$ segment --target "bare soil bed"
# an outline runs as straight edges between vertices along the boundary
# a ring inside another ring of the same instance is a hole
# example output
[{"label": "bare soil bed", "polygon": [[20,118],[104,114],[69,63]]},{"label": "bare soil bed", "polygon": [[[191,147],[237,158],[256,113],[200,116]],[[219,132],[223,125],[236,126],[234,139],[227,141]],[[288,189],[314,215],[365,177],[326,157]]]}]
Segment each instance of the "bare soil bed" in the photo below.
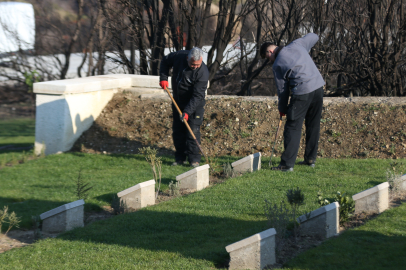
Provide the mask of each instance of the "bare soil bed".
[{"label": "bare soil bed", "polygon": [[[358,102],[332,102],[324,106],[321,123],[321,132],[318,156],[330,158],[389,158],[393,159],[405,157],[406,141],[406,105],[389,103],[374,103],[366,98],[358,98]],[[158,148],[160,154],[173,154],[172,127],[172,111],[170,101],[143,100],[128,93],[117,93],[96,120],[91,128],[78,139],[72,150],[90,153],[137,153],[139,148],[145,146],[152,146]],[[204,151],[211,157],[231,155],[236,156],[245,156],[255,152],[261,152],[265,156],[270,156],[279,120],[279,116],[276,99],[260,99],[252,100],[226,97],[206,100],[204,120],[201,129],[201,144]],[[283,151],[283,124],[275,148],[275,155],[279,156]],[[299,157],[303,157],[305,139],[302,135]]]}]

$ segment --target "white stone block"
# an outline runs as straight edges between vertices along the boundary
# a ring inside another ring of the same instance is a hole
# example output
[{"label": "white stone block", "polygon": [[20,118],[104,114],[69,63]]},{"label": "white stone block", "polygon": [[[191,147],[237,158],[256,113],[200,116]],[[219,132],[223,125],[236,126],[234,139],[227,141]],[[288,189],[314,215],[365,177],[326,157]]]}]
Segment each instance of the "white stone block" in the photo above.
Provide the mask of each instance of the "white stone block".
[{"label": "white stone block", "polygon": [[322,239],[333,237],[339,233],[339,202],[335,202],[310,212],[310,214],[300,216],[297,220],[300,224],[300,232],[305,235],[314,235],[318,236]]},{"label": "white stone block", "polygon": [[179,181],[179,188],[186,189],[194,190],[197,191],[205,188],[210,185],[209,184],[209,168],[210,168],[209,164],[205,164],[205,165],[197,167],[176,177],[176,180]]},{"label": "white stone block", "polygon": [[125,204],[128,208],[137,209],[149,206],[155,204],[155,180],[148,180],[150,181],[143,182],[136,185],[116,194]]},{"label": "white stone block", "polygon": [[100,114],[104,108],[114,95],[114,90],[105,90],[103,91],[91,92],[79,94],[65,95],[49,95],[37,94],[36,103],[36,116],[35,139],[35,153],[39,155],[45,146],[45,154],[52,154],[67,151],[71,149],[74,143],[81,135],[85,131],[90,128],[94,121]]},{"label": "white stone block", "polygon": [[275,246],[275,240],[276,230],[272,228],[254,235],[237,242],[225,247],[230,256],[230,260],[229,269],[262,269],[267,266],[272,265],[276,263]]},{"label": "white stone block", "polygon": [[261,156],[262,156],[260,152],[258,152],[236,161],[231,164],[235,172],[251,172],[256,171],[261,169]]},{"label": "white stone block", "polygon": [[41,94],[63,95],[70,94],[79,94],[83,93],[115,89],[120,88],[128,88],[132,86],[131,84],[132,80],[129,76],[105,75],[100,76],[94,76],[82,78],[60,80],[34,83],[34,93]]},{"label": "white stone block", "polygon": [[77,227],[84,227],[84,200],[79,200],[61,206],[41,214],[40,217],[42,221],[42,231],[52,233],[59,233],[70,230]]},{"label": "white stone block", "polygon": [[355,213],[359,213],[363,212],[370,213],[380,213],[388,209],[389,205],[389,182],[385,182],[381,184],[361,192],[352,196],[352,197],[355,202]]}]

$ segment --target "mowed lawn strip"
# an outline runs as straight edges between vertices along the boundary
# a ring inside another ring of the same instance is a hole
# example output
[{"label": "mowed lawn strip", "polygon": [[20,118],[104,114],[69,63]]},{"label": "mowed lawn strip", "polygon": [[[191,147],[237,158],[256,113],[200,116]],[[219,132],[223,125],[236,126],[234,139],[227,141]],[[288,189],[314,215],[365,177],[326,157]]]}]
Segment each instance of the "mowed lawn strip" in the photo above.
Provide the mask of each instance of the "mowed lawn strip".
[{"label": "mowed lawn strip", "polygon": [[[316,200],[317,191],[322,190],[326,197],[333,197],[337,190],[352,195],[385,181],[385,173],[390,164],[390,160],[334,160],[322,159],[318,160],[316,169],[296,165],[294,173],[275,172],[268,170],[266,158],[262,163],[263,170],[238,177],[229,179],[225,182],[186,196],[177,198],[128,214],[117,216],[107,220],[96,222],[84,228],[79,228],[61,235],[56,239],[46,239],[26,248],[12,250],[0,255],[0,264],[8,269],[18,268],[45,269],[61,268],[98,269],[120,268],[143,269],[207,269],[224,266],[228,259],[225,246],[267,229],[264,213],[265,199],[275,203],[285,200],[285,194],[288,189],[298,187],[302,189],[305,195],[305,205],[300,209],[301,214],[318,208]],[[66,158],[70,164],[83,164],[88,164],[90,168],[96,164],[108,164],[112,166],[108,179],[100,180],[107,188],[98,188],[89,201],[100,206],[107,201],[97,199],[111,193],[108,188],[114,182],[111,178],[117,179],[116,174],[127,172],[126,177],[133,177],[133,172],[138,177],[143,173],[150,173],[148,165],[141,166],[142,157],[136,155],[131,157],[75,154],[62,154],[34,161],[39,163],[58,164],[58,168],[65,162],[56,162]],[[163,177],[167,177],[167,181],[174,180],[177,174],[165,172],[163,167]],[[138,170],[134,172],[126,166],[134,164],[135,160],[139,160]],[[189,167],[170,167],[168,169],[187,171]],[[88,174],[88,179],[92,179],[95,170]],[[30,163],[17,166],[22,170]],[[132,160],[129,164],[123,164],[124,160]],[[65,200],[68,201],[68,193],[64,192]],[[47,186],[52,189],[52,181]],[[169,164],[170,157],[164,162]],[[122,166],[113,171],[115,166]],[[228,160],[224,158],[219,161]]]}]

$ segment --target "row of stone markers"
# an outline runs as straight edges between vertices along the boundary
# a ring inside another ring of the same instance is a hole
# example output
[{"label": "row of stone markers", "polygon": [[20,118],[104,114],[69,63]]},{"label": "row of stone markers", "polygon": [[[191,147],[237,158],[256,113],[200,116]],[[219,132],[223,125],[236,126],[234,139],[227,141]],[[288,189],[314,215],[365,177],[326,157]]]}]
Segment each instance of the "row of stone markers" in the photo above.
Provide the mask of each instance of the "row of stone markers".
[{"label": "row of stone markers", "polygon": [[[272,228],[254,235],[227,246],[226,249],[230,256],[230,260],[229,269],[262,269],[276,263],[275,244],[276,229]],[[322,240],[339,234],[339,205],[337,201],[326,206],[317,209],[305,215],[300,216],[297,220],[299,222],[301,234],[306,235],[319,236]],[[389,182],[383,183],[354,195],[352,197],[355,203],[355,213],[381,213],[389,208]],[[406,191],[406,174],[401,177],[399,185],[399,189]]]},{"label": "row of stone markers", "polygon": [[[61,206],[44,213],[39,216],[43,222],[42,229],[44,232],[55,233],[60,233],[78,227],[84,227],[84,200],[79,200]],[[120,192],[117,195],[121,202],[129,209],[138,209],[155,204],[155,180],[150,180],[138,184]],[[187,189],[191,191],[199,191],[209,186],[209,170],[210,166],[208,164],[200,166],[177,176],[176,179],[178,181],[180,189]],[[258,170],[261,168],[261,153],[256,153],[232,163],[234,170],[238,172],[250,172]]]}]

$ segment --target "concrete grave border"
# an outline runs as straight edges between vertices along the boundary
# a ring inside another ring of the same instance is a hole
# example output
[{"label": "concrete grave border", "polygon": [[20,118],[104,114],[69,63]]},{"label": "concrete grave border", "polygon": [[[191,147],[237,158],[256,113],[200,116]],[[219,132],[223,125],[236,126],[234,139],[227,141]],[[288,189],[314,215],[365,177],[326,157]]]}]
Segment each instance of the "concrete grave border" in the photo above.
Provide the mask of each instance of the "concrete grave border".
[{"label": "concrete grave border", "polygon": [[367,212],[368,213],[380,213],[384,211],[389,208],[389,186],[390,186],[388,182],[384,182],[376,186],[363,191],[352,196],[352,198],[355,202],[355,213]]},{"label": "concrete grave border", "polygon": [[176,175],[176,180],[179,181],[179,188],[181,188],[199,191],[209,186],[209,168],[210,168],[209,164],[205,164],[205,165],[200,166],[181,174],[177,176]]},{"label": "concrete grave border", "polygon": [[229,269],[262,269],[268,265],[276,264],[275,244],[275,240],[276,230],[273,228],[271,228],[229,245],[225,247],[227,252],[230,254],[230,259]]},{"label": "concrete grave border", "polygon": [[308,215],[303,215],[297,218],[297,220],[300,224],[300,229],[302,233],[307,234],[314,235],[314,234],[318,235],[322,238],[329,238],[338,235],[339,231],[339,207],[340,207],[338,202],[333,202],[333,203],[317,209],[313,211]]},{"label": "concrete grave border", "polygon": [[125,203],[128,208],[139,209],[151,205],[155,205],[155,182],[154,178],[153,180],[146,181],[133,186],[122,191],[117,194],[118,198]]},{"label": "concrete grave border", "polygon": [[63,205],[48,211],[40,214],[40,218],[43,222],[42,223],[42,230],[45,232],[62,232],[70,230],[77,227],[84,227],[84,205],[85,203],[83,199],[72,202]]}]

